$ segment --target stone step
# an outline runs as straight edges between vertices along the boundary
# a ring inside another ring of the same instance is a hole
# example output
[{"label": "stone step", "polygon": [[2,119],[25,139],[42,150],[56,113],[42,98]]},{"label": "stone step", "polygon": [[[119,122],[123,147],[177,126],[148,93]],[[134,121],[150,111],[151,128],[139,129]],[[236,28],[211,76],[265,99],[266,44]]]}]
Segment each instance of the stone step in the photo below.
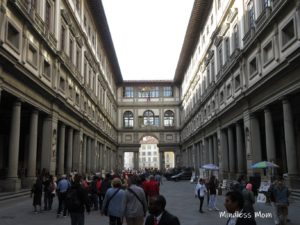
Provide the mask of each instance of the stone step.
[{"label": "stone step", "polygon": [[300,205],[300,189],[292,189],[291,192],[291,197],[290,195],[291,201],[291,202],[296,203]]},{"label": "stone step", "polygon": [[26,196],[30,196],[30,189],[21,189],[21,190],[14,192],[0,192],[0,201],[2,201],[15,198]]}]

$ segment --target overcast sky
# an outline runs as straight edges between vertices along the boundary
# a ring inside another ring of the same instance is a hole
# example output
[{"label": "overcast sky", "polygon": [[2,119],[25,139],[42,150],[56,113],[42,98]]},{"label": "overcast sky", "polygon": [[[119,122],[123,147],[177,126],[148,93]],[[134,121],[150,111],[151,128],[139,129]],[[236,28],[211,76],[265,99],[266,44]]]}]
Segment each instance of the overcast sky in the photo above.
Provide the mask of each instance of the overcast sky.
[{"label": "overcast sky", "polygon": [[122,74],[124,80],[133,80],[173,79],[184,38],[191,12],[194,0],[102,0],[117,56]]}]

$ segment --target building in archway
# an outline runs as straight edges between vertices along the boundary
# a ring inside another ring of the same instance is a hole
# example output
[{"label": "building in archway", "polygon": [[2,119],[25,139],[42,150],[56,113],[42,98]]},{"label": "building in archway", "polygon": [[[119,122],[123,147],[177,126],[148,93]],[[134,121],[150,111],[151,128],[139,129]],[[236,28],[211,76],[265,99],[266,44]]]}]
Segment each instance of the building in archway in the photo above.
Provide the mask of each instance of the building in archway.
[{"label": "building in archway", "polygon": [[159,158],[160,160],[159,153],[159,149],[157,145],[158,144],[158,140],[153,137],[149,136],[144,136],[140,142],[139,155],[139,168],[142,169],[150,169],[148,168],[156,169],[160,169],[160,165]]},{"label": "building in archway", "polygon": [[278,173],[287,173],[290,187],[300,188],[300,158],[300,69],[299,65],[300,29],[298,1],[277,0],[273,1],[247,0],[195,0],[181,53],[173,80],[150,81],[123,81],[101,1],[60,1],[0,0],[0,190],[16,190],[22,187],[29,187],[36,175],[45,170],[58,175],[76,170],[82,173],[123,169],[124,152],[133,152],[134,169],[139,169],[139,155],[140,141],[146,136],[155,137],[158,141],[160,168],[165,168],[167,162],[165,152],[173,152],[175,165],[198,168],[207,163],[219,164],[221,178],[235,178],[241,174],[254,175],[262,172],[250,169],[251,164],[264,160],[273,161],[280,166]]}]

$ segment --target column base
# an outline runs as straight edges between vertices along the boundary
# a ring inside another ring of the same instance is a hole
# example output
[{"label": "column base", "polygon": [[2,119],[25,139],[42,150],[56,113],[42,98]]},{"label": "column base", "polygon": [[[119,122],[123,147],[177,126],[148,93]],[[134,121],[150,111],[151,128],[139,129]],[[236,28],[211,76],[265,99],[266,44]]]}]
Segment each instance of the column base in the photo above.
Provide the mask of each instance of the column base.
[{"label": "column base", "polygon": [[1,180],[0,183],[0,187],[1,191],[6,192],[15,192],[21,189],[21,180],[18,178],[8,178],[4,180]]},{"label": "column base", "polygon": [[22,188],[32,188],[32,186],[35,182],[36,181],[36,177],[27,177],[22,179],[21,180],[21,184]]},{"label": "column base", "polygon": [[290,175],[289,173],[288,178],[284,179],[286,180],[286,184],[289,188],[294,189],[300,189],[300,176],[298,175]]}]

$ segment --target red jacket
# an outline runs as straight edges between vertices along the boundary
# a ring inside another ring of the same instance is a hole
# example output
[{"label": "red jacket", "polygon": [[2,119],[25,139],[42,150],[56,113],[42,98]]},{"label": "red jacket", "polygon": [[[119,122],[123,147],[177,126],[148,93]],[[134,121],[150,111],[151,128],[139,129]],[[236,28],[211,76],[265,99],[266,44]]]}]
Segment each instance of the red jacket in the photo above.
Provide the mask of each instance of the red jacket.
[{"label": "red jacket", "polygon": [[159,195],[159,183],[157,181],[151,180],[150,181],[144,182],[143,187],[144,185],[144,190],[146,195],[150,197]]}]

